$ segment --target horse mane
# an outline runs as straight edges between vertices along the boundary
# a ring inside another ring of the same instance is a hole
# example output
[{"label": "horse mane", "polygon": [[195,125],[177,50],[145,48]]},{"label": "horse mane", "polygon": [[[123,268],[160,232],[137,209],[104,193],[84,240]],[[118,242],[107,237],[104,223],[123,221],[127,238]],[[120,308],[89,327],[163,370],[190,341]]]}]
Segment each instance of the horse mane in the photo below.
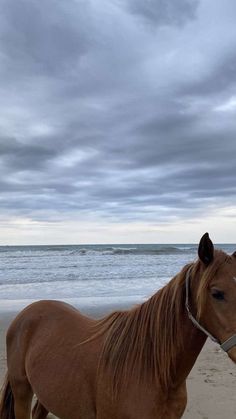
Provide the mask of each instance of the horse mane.
[{"label": "horse mane", "polygon": [[99,372],[108,372],[107,376],[114,394],[116,394],[120,385],[126,383],[128,378],[135,374],[138,381],[153,382],[159,382],[164,391],[172,385],[176,368],[176,355],[183,344],[183,319],[185,292],[185,279],[186,273],[190,265],[186,265],[179,274],[174,277],[171,281],[145,302],[129,310],[123,311],[117,311],[109,315],[98,321],[95,335],[105,335],[103,347],[100,360]]}]

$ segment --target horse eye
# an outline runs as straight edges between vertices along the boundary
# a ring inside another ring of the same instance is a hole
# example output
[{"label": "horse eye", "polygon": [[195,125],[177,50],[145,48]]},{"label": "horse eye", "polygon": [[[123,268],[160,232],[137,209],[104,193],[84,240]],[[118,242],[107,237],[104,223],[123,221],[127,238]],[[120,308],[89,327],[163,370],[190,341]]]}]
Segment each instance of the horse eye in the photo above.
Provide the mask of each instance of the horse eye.
[{"label": "horse eye", "polygon": [[224,292],[217,290],[213,290],[212,293],[212,297],[215,298],[215,299],[220,301],[224,300]]}]

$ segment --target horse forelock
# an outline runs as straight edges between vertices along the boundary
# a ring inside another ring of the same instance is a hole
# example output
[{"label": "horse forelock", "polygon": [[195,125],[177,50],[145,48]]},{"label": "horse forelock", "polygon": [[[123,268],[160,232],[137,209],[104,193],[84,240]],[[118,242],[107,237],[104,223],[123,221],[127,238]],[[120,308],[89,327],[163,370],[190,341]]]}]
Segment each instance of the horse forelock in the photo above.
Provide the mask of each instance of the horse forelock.
[{"label": "horse forelock", "polygon": [[113,394],[117,393],[120,385],[124,386],[131,377],[135,377],[138,382],[157,382],[162,388],[165,391],[172,386],[176,368],[176,356],[183,344],[183,321],[185,290],[185,278],[189,265],[188,265],[164,287],[160,290],[146,302],[137,306],[130,310],[113,313],[98,322],[96,335],[105,333],[104,344],[100,360],[99,373],[106,373]]}]

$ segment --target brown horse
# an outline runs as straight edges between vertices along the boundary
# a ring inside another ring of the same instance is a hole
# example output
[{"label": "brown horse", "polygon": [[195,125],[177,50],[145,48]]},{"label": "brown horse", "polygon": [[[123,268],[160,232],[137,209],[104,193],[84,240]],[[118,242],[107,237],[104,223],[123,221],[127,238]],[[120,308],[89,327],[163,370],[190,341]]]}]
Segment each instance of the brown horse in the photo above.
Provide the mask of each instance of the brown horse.
[{"label": "brown horse", "polygon": [[7,357],[8,371],[1,401],[0,419],[30,419],[32,397],[34,393],[38,400],[33,410],[33,419],[43,419],[50,412],[63,419],[173,419],[180,418],[184,411],[187,399],[186,388],[186,379],[209,335],[220,343],[232,359],[236,360],[236,254],[230,256],[219,250],[215,250],[207,232],[200,241],[198,251],[199,259],[194,263],[188,265],[165,286],[147,301],[129,310],[115,312],[99,321],[84,316],[71,306],[60,302],[50,301],[43,301],[32,304],[23,310],[12,323],[7,334]]}]

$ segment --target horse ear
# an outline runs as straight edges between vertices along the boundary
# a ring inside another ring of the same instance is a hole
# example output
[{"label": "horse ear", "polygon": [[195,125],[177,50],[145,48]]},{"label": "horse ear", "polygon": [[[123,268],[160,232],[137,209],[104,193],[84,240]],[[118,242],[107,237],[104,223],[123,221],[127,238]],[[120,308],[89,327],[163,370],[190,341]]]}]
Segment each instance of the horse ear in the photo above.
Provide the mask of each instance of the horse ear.
[{"label": "horse ear", "polygon": [[236,258],[236,251],[234,251],[232,255],[232,256]]},{"label": "horse ear", "polygon": [[205,233],[202,237],[199,243],[198,250],[198,255],[200,260],[207,266],[213,261],[214,255],[214,247],[212,242],[210,238],[208,233]]}]

